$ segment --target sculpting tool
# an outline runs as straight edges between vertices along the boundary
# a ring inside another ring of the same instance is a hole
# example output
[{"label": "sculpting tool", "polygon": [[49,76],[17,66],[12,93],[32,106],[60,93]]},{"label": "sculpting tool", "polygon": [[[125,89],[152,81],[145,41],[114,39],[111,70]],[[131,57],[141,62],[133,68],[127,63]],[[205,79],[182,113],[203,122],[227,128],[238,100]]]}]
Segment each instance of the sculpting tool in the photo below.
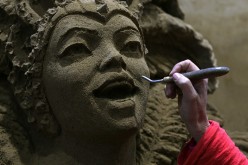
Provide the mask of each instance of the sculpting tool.
[{"label": "sculpting tool", "polygon": [[[180,73],[191,80],[198,80],[208,78],[216,77],[224,75],[228,73],[230,69],[227,67],[210,67],[212,68],[208,68],[195,71],[183,73]],[[155,80],[153,80],[145,76],[142,76],[142,78],[143,78],[151,83],[169,83],[173,82],[173,80],[172,76],[168,76],[161,79]]]}]

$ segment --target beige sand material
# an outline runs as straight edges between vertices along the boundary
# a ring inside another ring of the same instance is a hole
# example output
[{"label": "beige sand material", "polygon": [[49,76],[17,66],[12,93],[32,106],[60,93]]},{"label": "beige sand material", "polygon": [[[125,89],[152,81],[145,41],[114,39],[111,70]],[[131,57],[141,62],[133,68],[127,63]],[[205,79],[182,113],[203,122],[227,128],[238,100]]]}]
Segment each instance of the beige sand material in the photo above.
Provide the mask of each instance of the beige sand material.
[{"label": "beige sand material", "polygon": [[[142,74],[153,78],[166,76],[173,65],[177,62],[184,59],[191,59],[201,68],[215,66],[215,60],[211,45],[197,32],[189,25],[180,20],[183,16],[176,1],[155,2],[151,3],[138,1],[124,2],[100,1],[48,1],[48,3],[36,2],[32,3],[27,0],[21,1],[0,1],[0,74],[0,164],[91,164],[174,164],[181,146],[187,138],[187,132],[177,112],[177,100],[166,100],[163,94],[163,85],[159,84],[149,87],[148,83],[140,78]],[[215,108],[209,107],[210,118],[223,122]],[[212,79],[209,86],[209,92],[213,92],[216,87],[216,81]],[[145,54],[147,46],[149,53]]]}]

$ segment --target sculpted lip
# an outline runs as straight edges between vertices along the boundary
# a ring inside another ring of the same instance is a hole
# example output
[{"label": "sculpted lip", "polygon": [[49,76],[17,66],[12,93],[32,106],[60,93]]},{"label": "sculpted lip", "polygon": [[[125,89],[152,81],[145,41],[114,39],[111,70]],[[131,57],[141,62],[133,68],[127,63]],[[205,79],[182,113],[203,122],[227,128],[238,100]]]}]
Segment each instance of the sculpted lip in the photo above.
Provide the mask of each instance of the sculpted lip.
[{"label": "sculpted lip", "polygon": [[113,76],[114,78],[109,79],[104,82],[103,83],[100,87],[93,91],[94,96],[100,98],[105,98],[115,100],[130,98],[131,97],[137,92],[138,89],[139,88],[134,85],[134,81],[128,76],[119,76],[115,77]]}]

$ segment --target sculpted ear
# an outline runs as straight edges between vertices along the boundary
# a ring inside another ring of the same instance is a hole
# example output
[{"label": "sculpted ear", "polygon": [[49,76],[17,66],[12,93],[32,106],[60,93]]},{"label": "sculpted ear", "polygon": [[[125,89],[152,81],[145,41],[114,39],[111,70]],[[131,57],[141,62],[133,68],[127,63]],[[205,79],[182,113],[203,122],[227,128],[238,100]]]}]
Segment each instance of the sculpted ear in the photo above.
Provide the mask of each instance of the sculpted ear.
[{"label": "sculpted ear", "polygon": [[[187,59],[189,59],[192,61],[200,68],[212,67],[216,65],[216,60],[213,52],[212,47],[206,39],[204,39],[202,35],[192,28],[192,27],[181,20],[166,13],[159,7],[153,4],[149,4],[144,6],[143,12],[140,23],[143,31],[145,40],[146,46],[149,52],[146,57],[148,65],[150,69],[152,79],[153,78],[161,78],[167,75],[175,64],[180,61]],[[211,93],[216,89],[217,85],[216,79],[212,78],[209,81],[209,87],[208,91]]]}]

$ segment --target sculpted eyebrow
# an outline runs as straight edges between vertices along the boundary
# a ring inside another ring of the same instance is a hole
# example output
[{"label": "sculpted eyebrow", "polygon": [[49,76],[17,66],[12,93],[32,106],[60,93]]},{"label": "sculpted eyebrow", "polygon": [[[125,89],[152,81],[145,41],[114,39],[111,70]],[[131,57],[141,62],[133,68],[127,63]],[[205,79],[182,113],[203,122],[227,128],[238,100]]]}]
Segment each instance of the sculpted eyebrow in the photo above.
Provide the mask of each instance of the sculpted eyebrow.
[{"label": "sculpted eyebrow", "polygon": [[138,30],[135,28],[131,26],[126,26],[128,27],[124,27],[118,30],[113,34],[115,34],[126,31],[133,31],[139,34],[140,34],[139,30]]},{"label": "sculpted eyebrow", "polygon": [[59,42],[59,45],[65,40],[69,38],[73,35],[81,33],[84,33],[95,36],[95,37],[99,37],[100,36],[98,31],[96,30],[89,29],[85,28],[81,28],[75,27],[77,28],[68,29],[70,30],[66,31],[66,33],[61,36],[61,39],[60,37],[58,44]]}]

